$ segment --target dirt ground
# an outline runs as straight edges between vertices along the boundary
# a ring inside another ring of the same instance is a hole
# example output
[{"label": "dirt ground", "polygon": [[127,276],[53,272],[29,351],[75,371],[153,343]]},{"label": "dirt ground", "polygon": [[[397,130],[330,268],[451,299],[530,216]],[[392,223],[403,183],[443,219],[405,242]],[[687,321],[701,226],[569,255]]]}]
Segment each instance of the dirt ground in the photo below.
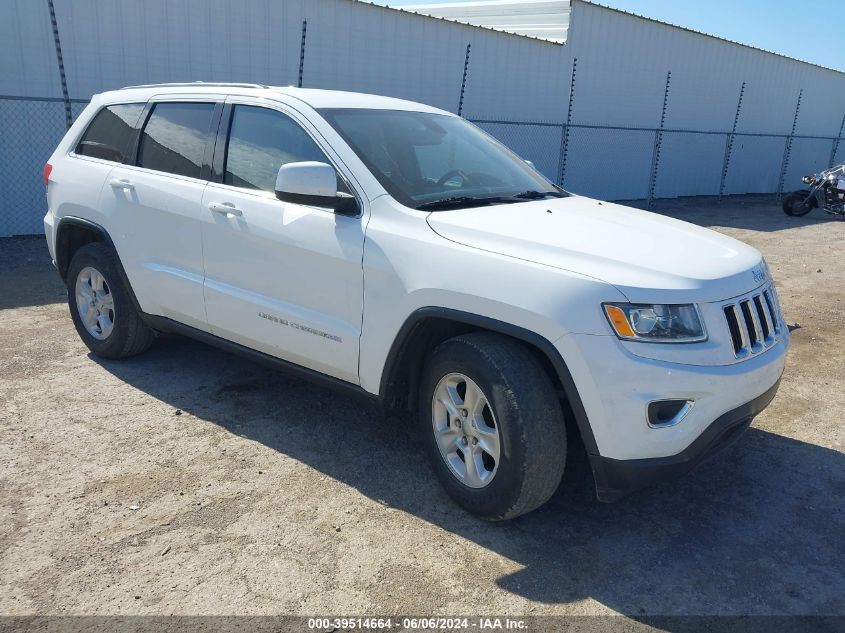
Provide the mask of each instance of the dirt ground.
[{"label": "dirt ground", "polygon": [[752,243],[765,254],[778,284],[787,321],[795,327],[786,371],[778,396],[738,444],[688,476],[608,505],[595,501],[584,458],[575,457],[558,494],[539,511],[508,524],[485,524],[463,513],[441,492],[412,432],[344,395],[309,384],[191,341],[175,337],[160,339],[148,353],[123,362],[104,361],[90,356],[72,328],[62,286],[41,239],[0,239],[0,614],[145,614],[454,615],[624,614],[635,618],[652,614],[845,614],[845,334],[845,224],[816,211],[806,218],[786,218],[772,200],[747,199],[663,202],[663,211]]}]

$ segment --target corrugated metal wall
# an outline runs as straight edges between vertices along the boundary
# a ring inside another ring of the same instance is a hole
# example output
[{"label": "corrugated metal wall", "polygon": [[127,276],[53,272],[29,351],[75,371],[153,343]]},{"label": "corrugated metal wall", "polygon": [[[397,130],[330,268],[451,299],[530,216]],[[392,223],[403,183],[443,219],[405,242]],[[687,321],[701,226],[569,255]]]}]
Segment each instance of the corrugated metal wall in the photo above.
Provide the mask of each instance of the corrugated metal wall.
[{"label": "corrugated metal wall", "polygon": [[[467,92],[465,108],[511,118],[525,116],[525,97],[550,96],[559,104],[566,84],[560,73],[560,46],[347,0],[186,0],[54,0],[71,97],[89,98],[92,94],[128,84],[180,81],[233,81],[285,85],[297,84],[303,19],[308,21],[303,83],[309,87],[354,90],[418,100],[450,110],[457,109],[466,45],[472,41],[472,89]],[[554,89],[540,88],[525,69],[553,79]],[[559,115],[556,103],[537,106],[535,116]],[[0,82],[3,93],[12,90]]]},{"label": "corrugated metal wall", "polygon": [[[803,89],[795,133],[799,135],[837,137],[845,110],[845,75],[773,54],[576,0],[573,4],[572,23],[567,48],[578,59],[572,120],[576,124],[611,125],[654,128],[660,125],[667,73],[671,71],[664,125],[666,129],[727,132],[732,129],[741,87],[746,82],[736,132],[787,136],[791,131],[799,90]],[[575,130],[576,138],[568,162],[573,168],[566,185],[575,190],[602,191],[588,172],[599,165],[617,175],[605,197],[644,197],[642,172],[629,166],[651,161],[653,137],[649,132],[623,131],[613,143],[607,131]],[[695,133],[670,133],[663,136],[655,195],[659,197],[710,194],[719,190],[726,136]],[[776,192],[786,139],[775,136],[735,136],[724,193]],[[786,190],[800,187],[799,176],[826,167],[832,147],[832,140],[797,138],[793,141],[784,181]]]},{"label": "corrugated metal wall", "polygon": [[[70,99],[88,99],[94,93],[129,84],[176,81],[250,81],[279,85],[297,84],[303,20],[308,20],[303,86],[355,90],[411,99],[457,111],[467,44],[472,44],[462,113],[468,118],[488,120],[480,124],[557,181],[565,165],[565,185],[573,191],[610,199],[677,196],[718,193],[772,192],[778,188],[786,138],[790,133],[799,90],[804,88],[796,131],[800,135],[835,137],[845,112],[845,75],[576,0],[572,8],[569,42],[563,46],[347,0],[54,0]],[[0,184],[11,204],[0,209],[0,235],[40,231],[43,202],[39,170],[64,128],[62,103],[0,100]],[[0,95],[61,98],[62,92],[47,1],[0,0]],[[800,174],[827,165],[832,139],[794,138],[784,179],[788,190]],[[746,85],[737,130],[777,136],[735,136],[728,173],[723,173],[725,147],[743,81]],[[655,128],[661,124],[667,71],[672,72],[665,113],[664,128],[693,130],[662,134],[658,170],[654,171]],[[578,59],[568,135],[562,126],[568,117],[573,57]],[[553,125],[523,125],[514,122],[549,123]]]},{"label": "corrugated metal wall", "polygon": [[57,97],[62,96],[53,37],[47,3],[22,0],[0,0],[0,94],[22,96]]}]

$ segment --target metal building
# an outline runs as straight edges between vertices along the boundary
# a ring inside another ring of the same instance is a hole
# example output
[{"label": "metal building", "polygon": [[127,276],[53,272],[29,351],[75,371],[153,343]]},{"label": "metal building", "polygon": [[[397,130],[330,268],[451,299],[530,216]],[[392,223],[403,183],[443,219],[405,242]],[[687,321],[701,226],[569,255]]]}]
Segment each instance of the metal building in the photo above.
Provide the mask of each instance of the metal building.
[{"label": "metal building", "polygon": [[[457,2],[443,2],[428,4],[388,3],[400,8],[435,17],[439,17],[496,30],[534,37],[562,44],[566,41],[571,5],[570,0],[462,0]],[[377,4],[388,4],[387,0],[377,0]]]},{"label": "metal building", "polygon": [[565,5],[564,36],[545,39],[506,32],[519,29],[518,20],[482,27],[351,0],[0,0],[0,190],[5,204],[0,208],[0,235],[39,233],[44,207],[41,168],[71,119],[94,93],[130,84],[177,81],[234,81],[355,90],[412,99],[457,112],[474,121],[538,166],[547,176],[575,192],[610,199],[627,199],[778,191],[797,187],[799,175],[845,159],[845,144],[840,145],[845,112],[845,74],[789,58],[579,0],[534,4]]}]

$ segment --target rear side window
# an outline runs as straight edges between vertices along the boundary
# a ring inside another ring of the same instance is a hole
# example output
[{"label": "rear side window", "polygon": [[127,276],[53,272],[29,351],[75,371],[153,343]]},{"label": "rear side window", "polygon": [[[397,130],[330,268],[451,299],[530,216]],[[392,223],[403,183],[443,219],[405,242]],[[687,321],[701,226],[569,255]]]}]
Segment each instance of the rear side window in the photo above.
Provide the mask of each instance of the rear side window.
[{"label": "rear side window", "polygon": [[124,162],[133,135],[135,126],[144,108],[144,103],[114,104],[99,111],[88,127],[75,150],[77,154],[118,162]]},{"label": "rear side window", "polygon": [[174,174],[199,178],[201,174],[203,157],[209,134],[209,130],[215,105],[211,103],[158,103],[154,108],[141,135],[138,162],[139,166],[150,169]]},{"label": "rear side window", "polygon": [[277,173],[282,165],[293,162],[308,161],[329,162],[322,151],[300,125],[284,114],[270,109],[252,106],[236,105],[233,112],[227,151],[224,178],[225,184],[274,192]]}]

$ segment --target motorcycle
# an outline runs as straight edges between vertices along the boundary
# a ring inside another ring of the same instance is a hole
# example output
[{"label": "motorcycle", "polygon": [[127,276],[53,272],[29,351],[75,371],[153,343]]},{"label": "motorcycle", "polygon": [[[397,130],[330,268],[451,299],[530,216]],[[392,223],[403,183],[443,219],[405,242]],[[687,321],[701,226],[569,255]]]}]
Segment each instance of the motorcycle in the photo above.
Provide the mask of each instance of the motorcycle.
[{"label": "motorcycle", "polygon": [[810,212],[813,208],[820,207],[829,214],[845,218],[845,164],[841,164],[817,174],[804,176],[802,180],[810,189],[795,191],[785,196],[782,203],[783,212],[791,216],[803,216]]}]

